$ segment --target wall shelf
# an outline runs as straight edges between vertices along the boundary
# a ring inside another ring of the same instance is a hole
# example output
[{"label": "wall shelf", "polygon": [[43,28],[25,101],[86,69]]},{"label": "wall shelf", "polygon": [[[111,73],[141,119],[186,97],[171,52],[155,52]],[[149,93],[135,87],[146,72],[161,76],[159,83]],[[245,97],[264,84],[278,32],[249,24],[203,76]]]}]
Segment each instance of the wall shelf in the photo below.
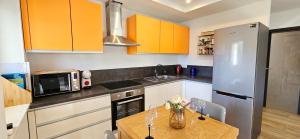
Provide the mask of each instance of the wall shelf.
[{"label": "wall shelf", "polygon": [[214,31],[209,31],[205,32],[202,32],[200,36],[198,38],[198,55],[213,55],[214,51],[213,52],[214,41],[215,37],[214,39]]}]

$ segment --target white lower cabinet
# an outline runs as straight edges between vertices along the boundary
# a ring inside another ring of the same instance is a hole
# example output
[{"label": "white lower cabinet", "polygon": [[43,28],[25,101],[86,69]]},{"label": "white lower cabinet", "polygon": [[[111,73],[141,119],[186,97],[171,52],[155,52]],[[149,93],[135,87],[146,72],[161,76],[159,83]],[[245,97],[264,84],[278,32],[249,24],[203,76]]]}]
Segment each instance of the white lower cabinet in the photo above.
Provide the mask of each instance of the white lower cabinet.
[{"label": "white lower cabinet", "polygon": [[146,87],[145,90],[145,110],[149,110],[149,106],[155,107],[163,105],[166,101],[171,99],[175,96],[183,96],[184,86],[183,88],[184,82],[185,81],[175,81],[175,82],[160,84]]},{"label": "white lower cabinet", "polygon": [[205,100],[211,102],[212,100],[212,84],[208,83],[199,82],[195,81],[187,81],[189,80],[185,81],[185,91],[184,96],[185,98],[190,100],[192,98],[197,98]]},{"label": "white lower cabinet", "polygon": [[106,109],[105,110],[101,110],[96,112],[91,113],[76,117],[57,122],[39,127],[37,127],[37,134],[39,139],[50,138],[56,138],[57,136],[61,136],[70,132],[76,131],[84,128],[87,126],[92,125],[98,122],[110,120],[111,109]]},{"label": "white lower cabinet", "polygon": [[57,138],[58,139],[104,139],[104,131],[111,129],[111,121],[108,121],[94,125],[91,126],[75,132],[68,134],[65,135]]},{"label": "white lower cabinet", "polygon": [[111,125],[111,102],[110,95],[106,95],[98,97],[84,100],[80,100],[75,102],[64,104],[57,106],[52,106],[45,108],[35,110],[28,112],[29,127],[31,139],[54,139],[58,138],[63,139],[104,139],[104,132],[107,130],[112,130]]}]

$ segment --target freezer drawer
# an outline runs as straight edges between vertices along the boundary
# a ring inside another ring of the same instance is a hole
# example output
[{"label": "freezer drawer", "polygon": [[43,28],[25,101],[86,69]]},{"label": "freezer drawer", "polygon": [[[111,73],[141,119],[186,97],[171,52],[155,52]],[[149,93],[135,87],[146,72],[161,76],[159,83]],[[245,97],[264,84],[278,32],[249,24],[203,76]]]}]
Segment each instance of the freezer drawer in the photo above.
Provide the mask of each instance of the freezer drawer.
[{"label": "freezer drawer", "polygon": [[238,128],[239,128],[239,134],[238,139],[251,139],[252,125],[253,105],[253,99],[251,98],[242,97],[231,95],[233,96],[228,96],[223,94],[219,94],[217,91],[213,91],[212,100],[213,103],[219,104],[225,107],[226,109],[226,118],[225,123],[229,124]]}]

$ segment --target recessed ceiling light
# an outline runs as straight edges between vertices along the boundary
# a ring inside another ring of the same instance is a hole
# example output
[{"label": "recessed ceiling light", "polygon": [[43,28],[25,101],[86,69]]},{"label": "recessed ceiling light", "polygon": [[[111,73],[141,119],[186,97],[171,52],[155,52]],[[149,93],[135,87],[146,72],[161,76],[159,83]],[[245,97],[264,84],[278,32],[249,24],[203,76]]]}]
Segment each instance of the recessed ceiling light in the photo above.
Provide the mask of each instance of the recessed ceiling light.
[{"label": "recessed ceiling light", "polygon": [[191,3],[192,0],[187,0],[185,1],[187,4]]}]

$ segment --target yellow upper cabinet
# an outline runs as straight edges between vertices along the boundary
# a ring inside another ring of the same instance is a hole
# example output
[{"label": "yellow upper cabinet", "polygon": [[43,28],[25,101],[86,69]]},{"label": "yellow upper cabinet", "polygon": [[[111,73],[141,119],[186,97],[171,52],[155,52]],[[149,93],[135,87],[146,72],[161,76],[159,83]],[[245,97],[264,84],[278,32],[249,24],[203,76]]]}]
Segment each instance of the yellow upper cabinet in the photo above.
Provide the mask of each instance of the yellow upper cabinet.
[{"label": "yellow upper cabinet", "polygon": [[25,50],[30,50],[32,49],[31,46],[30,32],[29,27],[28,9],[27,8],[27,0],[21,0],[20,3],[21,7],[22,21],[23,32],[24,40],[24,44]]},{"label": "yellow upper cabinet", "polygon": [[101,13],[102,9],[100,4],[93,3],[87,0],[70,0],[71,8],[72,29],[73,41],[73,50],[76,51],[103,51],[103,42],[102,23],[102,15]]},{"label": "yellow upper cabinet", "polygon": [[180,54],[188,54],[189,52],[189,29],[188,27],[176,24],[174,24],[174,49],[175,53]]},{"label": "yellow upper cabinet", "polygon": [[128,47],[128,54],[149,53],[173,54],[189,54],[189,29],[188,27],[177,24],[148,17],[140,15],[133,15],[127,19],[127,38],[137,42],[141,46],[134,46]]},{"label": "yellow upper cabinet", "polygon": [[[49,50],[64,51],[68,51],[72,50],[72,39],[71,28],[70,9],[69,0],[27,0],[27,12],[24,4],[22,4],[22,10],[24,14],[28,13],[28,22],[23,16],[23,24],[29,24],[29,26],[24,28],[25,30],[29,28],[30,32],[30,36],[25,36],[29,34],[24,34],[26,39],[30,38],[31,42],[31,47],[27,46],[25,47],[34,50]],[[25,45],[26,43],[29,40],[25,40]]]},{"label": "yellow upper cabinet", "polygon": [[174,24],[169,22],[163,21],[161,21],[160,38],[160,53],[174,53]]},{"label": "yellow upper cabinet", "polygon": [[86,0],[21,0],[21,4],[24,40],[25,49],[39,52],[42,51],[63,51],[102,52],[103,48],[102,16],[102,8],[100,4],[93,3]]},{"label": "yellow upper cabinet", "polygon": [[141,15],[136,15],[129,17],[127,20],[127,38],[137,42],[141,46],[134,46],[128,47],[128,54],[145,53],[159,53],[159,49],[160,31],[160,20],[148,17]]}]

